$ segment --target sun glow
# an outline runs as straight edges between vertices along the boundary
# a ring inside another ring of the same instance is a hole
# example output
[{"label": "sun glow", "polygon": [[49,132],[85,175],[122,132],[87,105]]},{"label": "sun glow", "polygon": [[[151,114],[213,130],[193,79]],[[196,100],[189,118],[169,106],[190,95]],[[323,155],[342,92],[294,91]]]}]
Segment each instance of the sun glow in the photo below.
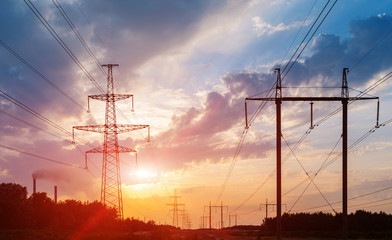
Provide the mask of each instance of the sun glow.
[{"label": "sun glow", "polygon": [[145,169],[140,169],[136,172],[135,176],[140,179],[148,179],[152,177],[155,177],[156,175],[157,174],[149,170]]},{"label": "sun glow", "polygon": [[129,173],[129,184],[132,185],[144,185],[148,184],[157,183],[159,182],[160,178],[159,174],[155,171],[150,169],[145,168],[143,169],[137,169]]}]

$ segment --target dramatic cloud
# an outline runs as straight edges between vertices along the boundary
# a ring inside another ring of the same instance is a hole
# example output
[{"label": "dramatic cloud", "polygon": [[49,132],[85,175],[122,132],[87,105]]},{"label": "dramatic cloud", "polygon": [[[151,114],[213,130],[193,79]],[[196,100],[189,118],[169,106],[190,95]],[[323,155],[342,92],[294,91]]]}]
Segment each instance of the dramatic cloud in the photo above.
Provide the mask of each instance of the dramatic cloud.
[{"label": "dramatic cloud", "polygon": [[[224,75],[221,80],[228,92],[224,93],[210,92],[206,95],[206,99],[201,110],[194,107],[188,109],[183,115],[176,115],[172,117],[171,129],[156,137],[157,141],[165,144],[159,144],[162,151],[161,157],[169,159],[170,164],[183,163],[194,161],[204,161],[208,159],[224,159],[228,160],[235,150],[235,144],[224,145],[220,134],[231,131],[235,128],[241,127],[244,121],[243,112],[244,98],[267,91],[273,85],[274,75],[261,72],[235,72]],[[315,83],[327,86],[340,86],[342,68],[356,61],[362,57],[379,41],[381,36],[386,34],[386,25],[392,27],[392,18],[386,14],[362,20],[352,21],[350,27],[351,38],[343,40],[337,36],[329,34],[320,34],[314,41],[311,47],[312,54],[296,64],[288,76],[287,81],[290,85],[308,84]],[[391,60],[385,52],[392,52],[392,48],[387,44],[391,40],[387,40],[371,52],[370,58],[376,67],[365,73],[363,69],[358,66],[350,75],[350,83],[354,85],[363,84],[371,80],[372,76],[382,71],[388,70],[392,64]],[[244,155],[262,156],[267,151],[273,149],[273,141],[264,143],[245,143]],[[287,119],[286,124],[291,121],[293,125],[285,130],[299,126],[309,121],[308,111],[292,113],[286,110]],[[187,154],[192,151],[196,152],[191,157]],[[322,111],[329,111],[325,109],[321,109],[318,114]],[[378,65],[374,59],[380,60]],[[358,52],[362,48],[362,55]],[[370,40],[374,45],[369,45]],[[358,34],[360,28],[362,34]]]},{"label": "dramatic cloud", "polygon": [[296,85],[307,82],[321,80],[326,86],[338,86],[341,84],[342,70],[345,66],[351,68],[349,79],[349,86],[358,87],[371,80],[372,77],[381,72],[391,70],[392,60],[388,55],[392,54],[391,37],[389,33],[392,26],[392,16],[385,14],[373,16],[363,20],[355,20],[350,23],[349,28],[350,37],[344,40],[340,37],[332,34],[320,34],[314,41],[311,47],[311,55],[305,58],[300,62],[296,63],[287,77],[288,84]]},{"label": "dramatic cloud", "polygon": [[[179,1],[160,1],[148,4],[143,1],[140,0],[136,1],[124,1],[119,4],[115,4],[105,1],[85,1],[80,4],[85,11],[90,20],[95,23],[94,28],[95,33],[100,36],[103,44],[107,49],[107,59],[112,55],[116,55],[116,61],[127,63],[127,68],[134,69],[140,66],[148,60],[170,51],[176,51],[177,47],[183,45],[188,41],[199,31],[199,24],[205,15],[214,11],[224,5],[224,1],[218,1],[212,2],[199,0],[186,3]],[[122,48],[111,47],[113,46],[127,46]]]},{"label": "dramatic cloud", "polygon": [[[233,155],[237,147],[236,142],[240,140],[232,139],[231,132],[235,128],[236,136],[244,126],[244,97],[255,93],[258,89],[262,89],[269,84],[270,75],[261,73],[238,73],[240,74],[231,73],[222,77],[222,82],[228,91],[224,93],[213,92],[209,92],[206,96],[202,109],[190,108],[182,115],[173,115],[169,130],[155,137],[155,141],[159,144],[160,159],[162,157],[166,167],[172,166],[177,168],[191,162],[212,161],[228,161]],[[272,144],[268,142],[263,142],[253,143],[249,142],[244,144],[242,157],[265,157],[267,152],[273,148]],[[194,153],[189,155],[190,151]]]},{"label": "dramatic cloud", "polygon": [[284,31],[286,31],[294,28],[298,28],[302,26],[306,26],[312,21],[310,20],[309,20],[305,22],[302,21],[298,22],[293,22],[287,25],[283,23],[279,23],[278,25],[274,26],[270,24],[265,22],[259,17],[253,17],[252,20],[254,24],[254,28],[257,35],[259,37],[263,36],[264,34],[271,35],[277,32]]}]

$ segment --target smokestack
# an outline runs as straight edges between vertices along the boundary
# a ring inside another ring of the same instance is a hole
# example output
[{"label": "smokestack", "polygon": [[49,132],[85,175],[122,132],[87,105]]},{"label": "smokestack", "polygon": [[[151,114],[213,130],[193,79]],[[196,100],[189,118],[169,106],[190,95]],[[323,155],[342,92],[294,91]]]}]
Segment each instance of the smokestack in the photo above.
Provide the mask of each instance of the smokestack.
[{"label": "smokestack", "polygon": [[54,201],[56,205],[57,203],[57,186],[54,186]]},{"label": "smokestack", "polygon": [[36,178],[33,178],[33,194],[37,193],[36,192]]}]

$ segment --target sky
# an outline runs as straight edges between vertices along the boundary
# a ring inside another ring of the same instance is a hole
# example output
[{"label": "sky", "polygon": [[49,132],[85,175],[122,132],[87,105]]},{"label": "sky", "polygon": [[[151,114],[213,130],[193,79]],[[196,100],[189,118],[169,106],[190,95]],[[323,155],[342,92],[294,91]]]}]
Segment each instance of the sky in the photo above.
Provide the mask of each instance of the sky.
[{"label": "sky", "polygon": [[[65,0],[49,1],[18,1],[4,0],[0,9],[0,181],[19,183],[32,192],[32,175],[38,176],[37,189],[53,197],[53,185],[59,186],[59,200],[71,198],[86,201],[100,200],[102,154],[88,154],[88,171],[84,170],[84,152],[103,143],[103,134],[76,131],[76,143],[72,145],[72,127],[105,123],[105,103],[90,99],[90,113],[87,112],[87,95],[101,94],[91,79],[106,90],[106,76],[96,64],[119,64],[113,71],[116,92],[134,94],[135,112],[131,111],[132,103],[130,99],[117,102],[117,123],[150,124],[151,142],[147,142],[147,129],[118,135],[120,144],[138,151],[137,164],[134,154],[121,154],[121,173],[125,216],[171,224],[173,196],[177,194],[179,202],[189,215],[193,228],[200,227],[202,216],[208,216],[206,205],[226,205],[224,225],[228,226],[228,215],[238,214],[238,224],[260,224],[265,215],[264,202],[275,203],[276,134],[274,102],[269,102],[253,120],[249,129],[245,129],[244,101],[246,97],[257,96],[263,97],[276,81],[275,68],[284,68],[314,22],[316,28],[335,1],[309,0],[205,0],[185,1],[176,0],[142,1]],[[282,75],[283,96],[341,96],[342,68],[348,67],[349,96],[357,96],[392,71],[392,6],[389,0],[342,0],[337,2],[311,39],[312,30],[302,45],[308,43],[294,65]],[[316,102],[313,106],[314,129],[310,130],[310,106],[308,102],[285,102],[282,106],[282,155],[286,157],[305,133],[305,137],[282,165],[282,187],[284,210],[293,213],[300,211],[341,212],[341,116],[340,111],[324,121],[320,121],[342,105],[338,102]],[[376,128],[377,100],[356,101],[349,105],[348,145],[358,143],[349,150],[348,194],[350,211],[359,210],[392,212],[392,166],[390,159],[392,148],[392,123]],[[388,78],[364,96],[378,96],[380,101],[379,123],[391,120],[392,80]],[[67,23],[58,8],[63,9],[97,61],[89,53]],[[35,7],[61,40],[56,40],[33,12]],[[255,114],[260,102],[248,101],[248,120]],[[218,227],[219,211],[217,207],[213,212],[213,224]],[[8,100],[3,96],[9,96],[23,104],[25,109]],[[318,172],[312,184],[308,176]],[[318,20],[319,14],[328,1],[326,9]],[[273,208],[268,216],[276,214]],[[238,145],[242,149],[236,154]]]}]

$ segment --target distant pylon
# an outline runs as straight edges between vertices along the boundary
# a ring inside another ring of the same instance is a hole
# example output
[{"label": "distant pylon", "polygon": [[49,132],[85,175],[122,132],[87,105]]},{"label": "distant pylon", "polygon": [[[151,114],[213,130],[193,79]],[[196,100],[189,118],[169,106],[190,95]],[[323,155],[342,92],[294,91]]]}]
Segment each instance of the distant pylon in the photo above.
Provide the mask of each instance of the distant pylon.
[{"label": "distant pylon", "polygon": [[174,199],[174,202],[171,204],[166,204],[174,207],[169,211],[173,211],[172,226],[179,227],[179,218],[178,214],[179,210],[179,206],[184,206],[184,204],[180,204],[178,203],[178,199],[182,197],[181,196],[177,196],[176,190],[175,188],[174,196],[171,196],[169,197]]},{"label": "distant pylon", "polygon": [[[103,145],[92,149],[86,152],[86,169],[87,167],[87,153],[103,153],[102,179],[101,182],[101,202],[109,207],[115,208],[120,218],[123,219],[123,207],[121,183],[119,153],[130,152],[136,152],[136,150],[121,146],[118,145],[118,134],[146,128],[149,130],[149,125],[117,124],[116,117],[116,109],[115,102],[132,97],[132,107],[133,105],[133,95],[129,94],[114,94],[114,87],[112,68],[120,65],[116,64],[101,65],[108,68],[107,83],[107,94],[93,95],[88,96],[88,101],[89,98],[106,102],[105,125],[75,126],[73,128],[73,132],[74,134],[74,129],[93,132],[104,133],[104,141]],[[150,138],[148,133],[148,142]]]}]

